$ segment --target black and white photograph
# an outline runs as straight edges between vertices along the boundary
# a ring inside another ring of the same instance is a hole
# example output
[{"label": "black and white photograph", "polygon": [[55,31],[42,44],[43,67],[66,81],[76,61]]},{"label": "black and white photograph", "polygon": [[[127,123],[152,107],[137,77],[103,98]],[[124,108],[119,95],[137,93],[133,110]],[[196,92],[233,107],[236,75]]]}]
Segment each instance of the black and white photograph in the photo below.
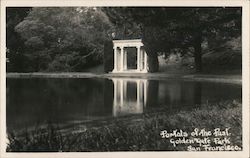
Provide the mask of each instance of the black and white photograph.
[{"label": "black and white photograph", "polygon": [[[117,4],[97,5],[74,5],[72,0],[72,5],[28,5],[10,5],[6,2],[1,8],[1,66],[1,98],[5,98],[1,103],[1,149],[3,158],[15,152],[17,158],[19,153],[63,153],[68,154],[76,152],[83,155],[87,153],[131,153],[161,153],[167,157],[169,153],[187,152],[192,153],[207,153],[206,157],[211,153],[225,153],[243,157],[249,157],[248,149],[249,145],[249,128],[247,124],[249,120],[249,77],[249,44],[245,46],[249,39],[249,22],[245,20],[249,11],[249,2],[240,2],[236,5],[184,5],[178,4],[174,6],[166,3],[162,5],[130,5],[126,6]],[[248,8],[242,5],[248,3]]]}]

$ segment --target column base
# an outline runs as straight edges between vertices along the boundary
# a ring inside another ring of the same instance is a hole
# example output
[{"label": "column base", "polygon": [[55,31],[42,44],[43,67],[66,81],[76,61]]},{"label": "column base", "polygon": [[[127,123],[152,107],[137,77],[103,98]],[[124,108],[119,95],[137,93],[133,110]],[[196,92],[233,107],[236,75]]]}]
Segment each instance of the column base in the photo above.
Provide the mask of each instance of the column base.
[{"label": "column base", "polygon": [[128,69],[126,70],[121,70],[123,71],[119,70],[112,70],[111,73],[125,73],[129,74],[138,73],[148,73],[148,70],[143,70],[131,69],[133,70]]}]

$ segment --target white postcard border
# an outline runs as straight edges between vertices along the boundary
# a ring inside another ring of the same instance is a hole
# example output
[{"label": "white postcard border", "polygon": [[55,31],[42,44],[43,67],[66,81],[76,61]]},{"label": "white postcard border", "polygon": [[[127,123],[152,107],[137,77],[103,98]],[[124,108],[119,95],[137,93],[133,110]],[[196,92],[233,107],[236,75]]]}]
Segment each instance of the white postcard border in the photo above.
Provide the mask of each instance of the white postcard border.
[{"label": "white postcard border", "polygon": [[[1,123],[0,136],[0,157],[7,158],[13,157],[28,158],[34,157],[39,158],[53,158],[58,157],[62,158],[67,157],[89,157],[87,158],[102,157],[108,158],[113,157],[137,157],[135,156],[148,157],[185,157],[198,157],[220,157],[224,156],[233,158],[238,157],[244,158],[249,157],[249,88],[249,60],[250,62],[249,54],[250,46],[249,37],[249,1],[247,0],[153,0],[128,0],[124,1],[120,0],[1,0],[1,32],[0,76],[0,84],[1,92],[0,101],[1,105],[0,110]],[[243,151],[231,152],[186,152],[182,151],[174,152],[173,151],[169,152],[124,152],[87,152],[53,153],[6,153],[6,140],[7,142],[6,133],[6,61],[6,13],[5,8],[10,6],[15,7],[24,7],[29,6],[33,7],[44,6],[48,7],[49,6],[97,6],[171,6],[186,7],[199,6],[203,7],[228,6],[242,7],[242,60],[242,106],[243,121],[242,125],[243,129]]]}]

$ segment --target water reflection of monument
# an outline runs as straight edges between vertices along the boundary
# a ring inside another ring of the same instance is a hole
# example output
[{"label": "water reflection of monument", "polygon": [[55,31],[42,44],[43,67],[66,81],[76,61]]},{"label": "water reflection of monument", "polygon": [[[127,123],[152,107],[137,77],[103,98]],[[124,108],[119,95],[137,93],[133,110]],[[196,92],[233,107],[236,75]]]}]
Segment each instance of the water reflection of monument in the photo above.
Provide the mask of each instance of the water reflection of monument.
[{"label": "water reflection of monument", "polygon": [[150,80],[146,79],[130,78],[112,78],[113,86],[113,91],[112,100],[110,100],[110,104],[113,104],[112,111],[112,115],[116,117],[117,116],[122,116],[132,114],[140,114],[150,109],[160,107],[164,107],[170,110],[173,108],[177,108],[191,106],[200,105],[202,100],[201,99],[202,92],[201,91],[201,83],[197,82],[168,81]]},{"label": "water reflection of monument", "polygon": [[130,114],[134,114],[143,113],[143,109],[146,105],[147,101],[148,80],[144,79],[134,79],[128,78],[130,79],[122,78],[112,78],[112,79],[114,86],[113,108],[113,116],[120,116]]}]

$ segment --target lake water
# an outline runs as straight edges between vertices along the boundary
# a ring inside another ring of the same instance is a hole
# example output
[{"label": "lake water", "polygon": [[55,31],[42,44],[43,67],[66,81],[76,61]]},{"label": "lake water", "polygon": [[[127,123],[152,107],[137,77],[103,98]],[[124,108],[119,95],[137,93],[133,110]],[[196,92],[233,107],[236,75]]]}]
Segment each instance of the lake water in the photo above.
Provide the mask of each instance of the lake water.
[{"label": "lake water", "polygon": [[109,118],[126,116],[148,112],[163,108],[174,109],[193,108],[201,104],[241,98],[241,85],[206,82],[189,81],[179,80],[158,80],[136,79],[115,78],[109,79],[96,79],[92,78],[86,79],[52,79],[40,79],[36,78],[26,79],[15,79],[9,78],[7,81],[7,128],[10,130],[19,130],[34,126],[39,123],[43,123],[48,121],[63,124],[71,124],[77,122]]}]

